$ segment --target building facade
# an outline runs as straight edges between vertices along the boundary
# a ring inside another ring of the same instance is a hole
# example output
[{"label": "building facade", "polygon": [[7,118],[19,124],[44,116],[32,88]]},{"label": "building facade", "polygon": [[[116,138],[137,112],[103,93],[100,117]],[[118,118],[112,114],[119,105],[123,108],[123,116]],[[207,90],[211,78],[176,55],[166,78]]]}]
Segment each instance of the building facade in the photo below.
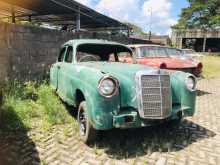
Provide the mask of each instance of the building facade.
[{"label": "building facade", "polygon": [[172,29],[172,34],[171,38],[172,44],[178,48],[182,48],[193,49],[198,52],[220,52],[220,29],[205,29]]}]

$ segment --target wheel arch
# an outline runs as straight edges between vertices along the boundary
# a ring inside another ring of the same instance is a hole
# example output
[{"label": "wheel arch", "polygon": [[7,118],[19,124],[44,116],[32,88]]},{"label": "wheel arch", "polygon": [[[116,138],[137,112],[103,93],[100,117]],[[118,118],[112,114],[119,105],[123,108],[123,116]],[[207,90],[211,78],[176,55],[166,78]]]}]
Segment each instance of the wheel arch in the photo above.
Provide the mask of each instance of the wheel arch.
[{"label": "wheel arch", "polygon": [[77,109],[82,101],[86,101],[85,95],[84,94],[82,90],[80,89],[76,89],[75,94],[75,98],[76,102],[75,100],[76,107]]}]

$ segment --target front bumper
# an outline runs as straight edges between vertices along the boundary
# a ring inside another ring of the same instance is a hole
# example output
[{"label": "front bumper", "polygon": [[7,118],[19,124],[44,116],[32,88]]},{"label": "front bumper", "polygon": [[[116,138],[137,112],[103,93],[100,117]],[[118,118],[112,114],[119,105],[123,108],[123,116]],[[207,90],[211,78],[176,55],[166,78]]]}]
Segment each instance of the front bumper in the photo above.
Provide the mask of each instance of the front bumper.
[{"label": "front bumper", "polygon": [[180,106],[176,106],[172,108],[171,114],[168,118],[159,120],[151,119],[144,119],[140,118],[139,114],[138,112],[133,110],[134,111],[125,111],[117,115],[114,115],[113,118],[113,127],[116,128],[126,129],[129,128],[137,128],[149,126],[160,124],[166,122],[170,120],[177,119],[178,117],[179,112],[181,112],[183,116],[184,117],[193,115],[189,113],[187,113],[191,111],[191,109],[187,107],[181,108]]}]

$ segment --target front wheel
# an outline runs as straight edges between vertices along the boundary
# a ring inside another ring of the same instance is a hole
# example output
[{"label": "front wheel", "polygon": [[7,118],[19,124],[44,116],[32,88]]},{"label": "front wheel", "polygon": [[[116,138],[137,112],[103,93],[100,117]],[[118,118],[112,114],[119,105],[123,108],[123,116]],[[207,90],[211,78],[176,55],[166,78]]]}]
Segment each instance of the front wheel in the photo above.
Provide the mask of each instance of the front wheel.
[{"label": "front wheel", "polygon": [[83,142],[87,144],[90,144],[94,142],[96,138],[97,132],[93,127],[88,117],[88,113],[86,105],[86,102],[84,101],[80,103],[78,110],[78,115],[77,119],[79,124],[80,134],[80,136]]},{"label": "front wheel", "polygon": [[181,125],[183,120],[183,118],[182,114],[178,114],[176,119],[175,119],[168,121],[168,125],[172,126],[173,127],[177,127]]}]

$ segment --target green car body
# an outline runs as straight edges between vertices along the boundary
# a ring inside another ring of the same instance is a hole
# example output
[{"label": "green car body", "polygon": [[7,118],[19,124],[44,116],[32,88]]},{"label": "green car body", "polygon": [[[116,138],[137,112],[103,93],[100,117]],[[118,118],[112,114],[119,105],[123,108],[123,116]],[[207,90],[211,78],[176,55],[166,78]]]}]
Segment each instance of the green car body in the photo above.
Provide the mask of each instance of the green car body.
[{"label": "green car body", "polygon": [[[59,59],[56,63],[52,65],[50,72],[50,77],[51,85],[57,92],[63,101],[73,106],[78,107],[82,101],[86,101],[88,119],[95,130],[106,130],[114,128],[135,128],[142,127],[165,121],[177,119],[181,116],[184,117],[193,115],[195,111],[196,91],[195,89],[196,81],[193,75],[179,71],[170,73],[164,70],[154,69],[143,65],[122,63],[118,62],[98,61],[78,62],[76,57],[79,45],[80,46],[88,44],[93,46],[98,45],[104,48],[109,46],[113,50],[114,47],[126,50],[131,53],[133,52],[126,46],[118,43],[99,40],[72,40],[63,45]],[[117,89],[112,96],[107,97],[100,93],[99,85],[103,79],[108,77],[112,78],[116,83],[116,87]],[[190,78],[194,83],[191,90],[189,88],[186,81]],[[72,57],[66,57],[69,47],[71,51],[69,52]],[[160,91],[159,95],[153,95],[154,90],[156,93]],[[89,51],[92,47],[88,47]],[[146,87],[142,87],[144,83]],[[68,62],[67,58],[71,59]],[[154,110],[156,114],[154,116]],[[165,108],[163,109],[163,104]]]}]

